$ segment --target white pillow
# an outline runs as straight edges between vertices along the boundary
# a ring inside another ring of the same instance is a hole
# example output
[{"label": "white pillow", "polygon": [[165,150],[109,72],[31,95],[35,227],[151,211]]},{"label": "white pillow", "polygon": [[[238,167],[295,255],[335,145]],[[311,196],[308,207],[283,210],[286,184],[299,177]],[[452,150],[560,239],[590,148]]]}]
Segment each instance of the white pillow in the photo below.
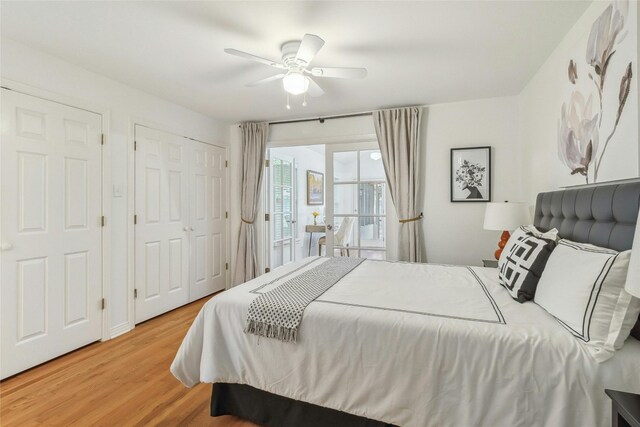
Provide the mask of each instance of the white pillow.
[{"label": "white pillow", "polygon": [[586,345],[587,349],[597,362],[602,362],[610,358],[624,343],[640,312],[640,300],[631,296],[624,289],[631,251],[618,252],[588,244],[576,243],[562,238],[549,258],[538,284],[534,301],[552,315],[575,336]]}]

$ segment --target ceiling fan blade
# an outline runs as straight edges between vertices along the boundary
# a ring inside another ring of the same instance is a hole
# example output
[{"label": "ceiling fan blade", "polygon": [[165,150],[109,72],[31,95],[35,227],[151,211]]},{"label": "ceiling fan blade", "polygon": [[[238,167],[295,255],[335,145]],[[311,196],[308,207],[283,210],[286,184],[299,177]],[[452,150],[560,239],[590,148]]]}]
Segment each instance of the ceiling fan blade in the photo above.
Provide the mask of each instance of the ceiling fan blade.
[{"label": "ceiling fan blade", "polygon": [[315,97],[317,97],[321,96],[325,93],[321,87],[312,79],[308,77],[309,81],[309,84],[307,92],[310,96]]},{"label": "ceiling fan blade", "polygon": [[277,62],[241,51],[234,49],[228,48],[224,49],[225,53],[236,56],[246,59],[254,61],[267,65],[271,66],[276,68],[285,69],[285,66]]},{"label": "ceiling fan blade", "polygon": [[311,71],[312,75],[316,77],[338,78],[355,79],[361,79],[367,76],[367,69],[365,68],[332,67],[314,67]]},{"label": "ceiling fan blade", "polygon": [[296,59],[301,60],[308,64],[312,61],[315,56],[325,43],[323,39],[316,35],[310,34],[305,34],[300,44],[298,51],[296,55]]},{"label": "ceiling fan blade", "polygon": [[273,81],[281,79],[287,74],[283,73],[280,73],[282,74],[279,74],[262,79],[245,85],[247,87],[251,87],[260,85]]}]

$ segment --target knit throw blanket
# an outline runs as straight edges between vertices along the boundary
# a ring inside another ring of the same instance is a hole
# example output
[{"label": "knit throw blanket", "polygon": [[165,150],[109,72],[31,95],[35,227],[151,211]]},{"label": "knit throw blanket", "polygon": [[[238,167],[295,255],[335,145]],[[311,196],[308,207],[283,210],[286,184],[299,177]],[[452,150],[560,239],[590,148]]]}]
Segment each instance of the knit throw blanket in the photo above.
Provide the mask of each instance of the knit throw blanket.
[{"label": "knit throw blanket", "polygon": [[264,337],[276,339],[287,342],[296,342],[298,330],[305,308],[365,260],[364,258],[334,257],[286,281],[277,287],[259,296],[250,303],[246,326],[244,332]]}]

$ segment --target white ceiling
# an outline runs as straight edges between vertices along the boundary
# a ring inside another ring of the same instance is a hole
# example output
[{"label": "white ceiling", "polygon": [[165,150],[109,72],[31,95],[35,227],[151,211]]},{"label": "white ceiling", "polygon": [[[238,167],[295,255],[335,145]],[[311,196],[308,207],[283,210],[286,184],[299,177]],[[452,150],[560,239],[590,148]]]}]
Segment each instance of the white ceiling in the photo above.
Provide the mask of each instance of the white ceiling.
[{"label": "white ceiling", "polygon": [[[91,70],[213,117],[231,121],[280,119],[362,111],[391,106],[439,103],[517,94],[587,6],[587,1],[550,1],[313,2],[155,2],[6,2],[1,3],[1,34]],[[360,81],[317,79],[326,93],[323,97],[310,99],[305,109],[294,100],[292,110],[287,112],[281,81],[251,88],[243,87],[246,83],[280,72],[275,69],[227,55],[222,49],[231,47],[276,60],[280,59],[280,44],[308,33],[320,35],[327,42],[312,64],[319,66],[361,66],[369,69],[369,77]]]}]

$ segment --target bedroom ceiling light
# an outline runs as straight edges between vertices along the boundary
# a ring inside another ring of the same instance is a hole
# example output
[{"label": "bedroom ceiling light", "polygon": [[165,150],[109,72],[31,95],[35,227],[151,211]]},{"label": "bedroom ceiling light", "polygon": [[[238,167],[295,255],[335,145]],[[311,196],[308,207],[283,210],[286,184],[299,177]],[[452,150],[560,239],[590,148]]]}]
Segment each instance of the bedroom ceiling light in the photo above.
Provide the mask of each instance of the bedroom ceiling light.
[{"label": "bedroom ceiling light", "polygon": [[[364,79],[367,75],[367,68],[341,67],[310,67],[311,63],[324,44],[324,40],[316,35],[306,33],[302,39],[285,42],[281,47],[282,57],[280,62],[275,61],[227,47],[224,51],[228,54],[263,64],[281,70],[280,74],[270,76],[246,85],[252,87],[282,79],[284,90],[289,94],[293,95],[308,94],[313,97],[323,96],[324,92],[315,79],[337,78],[342,79]],[[307,105],[306,96],[302,103],[303,107]],[[290,109],[290,104],[287,104],[287,109]]]},{"label": "bedroom ceiling light", "polygon": [[293,95],[298,95],[304,93],[308,90],[309,84],[309,78],[305,76],[300,72],[292,71],[283,77],[283,86],[285,90],[289,93]]}]

